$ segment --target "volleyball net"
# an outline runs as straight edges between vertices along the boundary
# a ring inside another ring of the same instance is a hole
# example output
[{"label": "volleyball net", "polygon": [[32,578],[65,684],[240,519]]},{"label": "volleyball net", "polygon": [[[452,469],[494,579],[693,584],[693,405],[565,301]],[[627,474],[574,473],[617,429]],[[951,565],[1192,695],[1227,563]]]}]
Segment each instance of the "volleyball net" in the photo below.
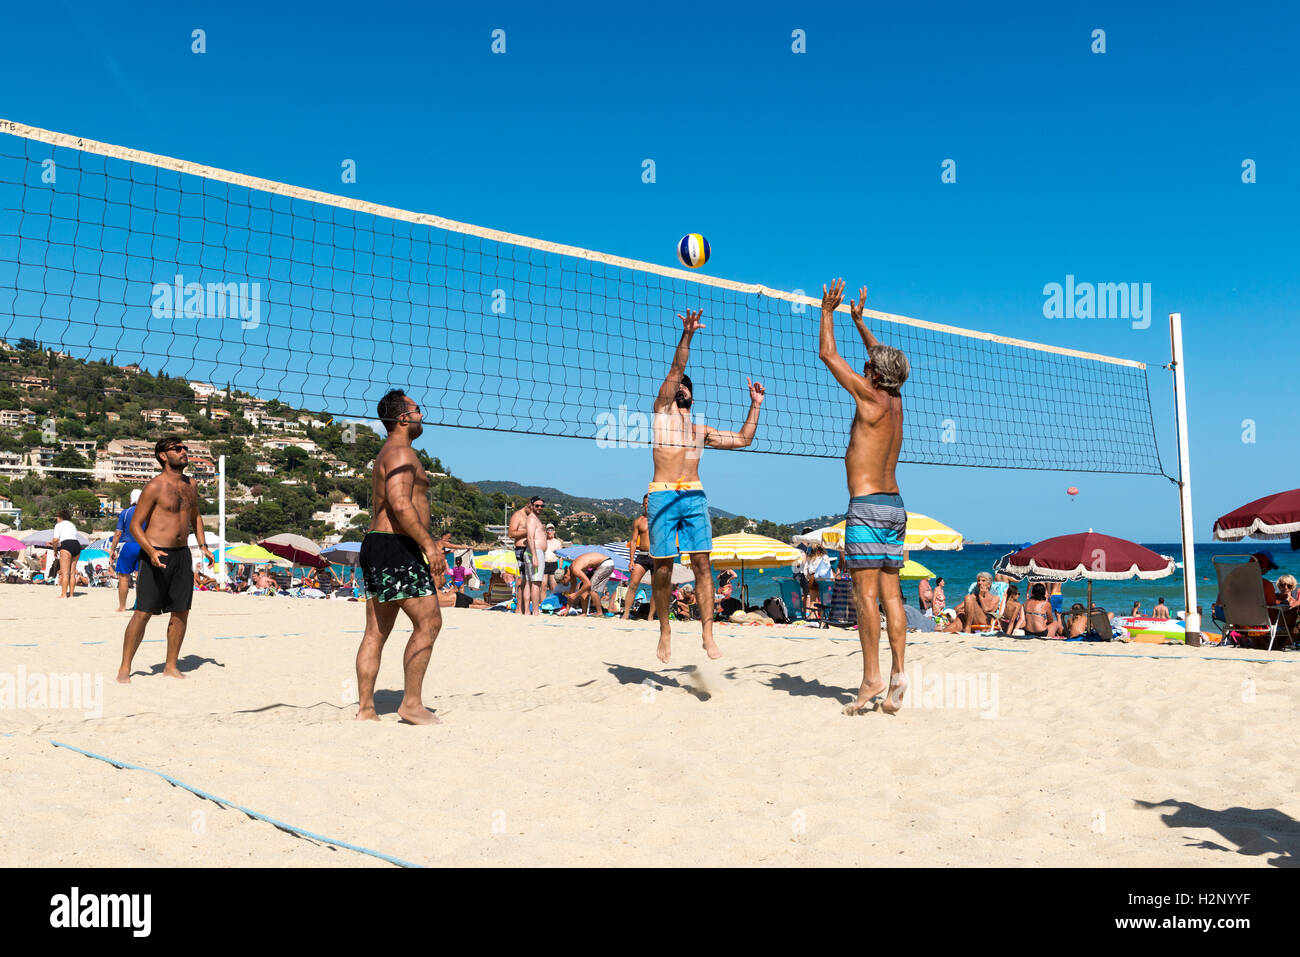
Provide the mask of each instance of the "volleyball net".
[{"label": "volleyball net", "polygon": [[[426,423],[633,444],[649,441],[644,425],[681,333],[678,313],[701,308],[706,329],[696,335],[688,368],[696,389],[695,417],[719,428],[738,429],[750,407],[746,378],[764,383],[767,394],[752,451],[835,458],[844,454],[853,402],[818,359],[819,299],[551,243],[0,120],[0,339],[31,340],[69,355],[201,381],[338,417],[373,420],[377,399],[390,387],[403,387],[421,405]],[[907,353],[912,373],[902,392],[907,425],[900,461],[931,464],[1161,475],[1145,364],[952,327],[866,309],[863,317],[880,340]],[[990,440],[989,423],[1011,411],[1028,414],[1049,443]],[[836,321],[839,352],[861,370],[866,353],[844,305]]]}]

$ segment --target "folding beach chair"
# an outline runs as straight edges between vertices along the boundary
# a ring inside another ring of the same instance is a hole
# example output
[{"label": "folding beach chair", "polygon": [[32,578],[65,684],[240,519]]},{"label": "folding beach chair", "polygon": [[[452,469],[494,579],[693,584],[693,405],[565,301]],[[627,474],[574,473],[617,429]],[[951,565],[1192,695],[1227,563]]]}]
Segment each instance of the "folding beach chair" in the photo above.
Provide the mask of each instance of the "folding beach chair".
[{"label": "folding beach chair", "polygon": [[1231,630],[1237,630],[1247,636],[1262,637],[1265,632],[1269,637],[1268,650],[1272,650],[1280,630],[1284,635],[1284,641],[1294,644],[1294,638],[1286,620],[1286,607],[1281,605],[1267,606],[1265,600],[1262,569],[1253,555],[1225,555],[1212,558],[1219,584],[1219,603],[1222,607],[1222,626],[1225,639]]},{"label": "folding beach chair", "polygon": [[1089,618],[1089,630],[1084,634],[1094,640],[1109,641],[1113,639],[1113,630],[1111,626],[1109,616],[1105,609],[1093,605]]},{"label": "folding beach chair", "polygon": [[801,621],[805,620],[803,593],[797,582],[792,579],[778,580],[780,595],[791,621]]},{"label": "folding beach chair", "polygon": [[816,605],[823,627],[834,627],[857,628],[856,608],[853,591],[853,583],[851,579],[837,579],[832,584],[830,605],[823,603]]}]

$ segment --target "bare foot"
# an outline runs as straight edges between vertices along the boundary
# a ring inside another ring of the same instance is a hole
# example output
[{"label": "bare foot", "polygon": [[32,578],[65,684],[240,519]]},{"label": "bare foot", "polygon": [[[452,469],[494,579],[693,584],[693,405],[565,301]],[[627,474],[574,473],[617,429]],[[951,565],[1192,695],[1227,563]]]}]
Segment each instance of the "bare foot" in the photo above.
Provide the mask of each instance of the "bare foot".
[{"label": "bare foot", "polygon": [[843,708],[843,713],[851,716],[874,711],[880,704],[875,700],[879,694],[885,690],[886,686],[883,680],[873,685],[869,685],[864,682],[861,686],[856,700]]},{"label": "bare foot", "polygon": [[117,683],[124,684],[129,684],[131,681],[129,672],[120,671],[116,678]]},{"label": "bare foot", "polygon": [[174,667],[164,668],[163,676],[186,680],[187,676]]},{"label": "bare foot", "polygon": [[709,658],[715,660],[721,658],[723,653],[713,640],[710,638],[703,641],[703,647]]},{"label": "bare foot", "polygon": [[375,710],[373,706],[366,708],[360,708],[354,720],[362,721],[363,720],[378,721],[379,719]]},{"label": "bare foot", "polygon": [[442,723],[431,711],[421,705],[417,708],[408,708],[405,702],[398,708],[397,713],[402,720],[413,725],[433,725]]},{"label": "bare foot", "polygon": [[124,607],[118,607],[117,612],[121,613],[126,611],[127,609]]},{"label": "bare foot", "polygon": [[908,680],[905,674],[899,673],[891,677],[889,692],[881,706],[881,710],[888,714],[897,714],[901,709],[904,695],[908,687]]},{"label": "bare foot", "polygon": [[671,635],[667,636],[661,635],[656,652],[658,659],[665,664],[669,663],[671,652]]}]

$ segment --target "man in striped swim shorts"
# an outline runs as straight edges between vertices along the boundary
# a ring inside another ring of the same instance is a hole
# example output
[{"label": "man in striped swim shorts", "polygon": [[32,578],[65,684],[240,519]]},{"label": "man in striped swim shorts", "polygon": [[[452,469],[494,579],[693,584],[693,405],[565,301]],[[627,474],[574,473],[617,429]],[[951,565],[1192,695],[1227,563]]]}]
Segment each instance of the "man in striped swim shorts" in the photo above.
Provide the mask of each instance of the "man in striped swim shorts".
[{"label": "man in striped swim shorts", "polygon": [[[850,302],[850,313],[869,355],[861,375],[838,354],[833,325],[834,312],[842,304],[843,280],[837,280],[824,290],[818,355],[856,402],[845,461],[850,498],[846,519],[845,549],[841,560],[852,576],[863,661],[863,678],[856,701],[844,708],[847,715],[874,709],[874,699],[888,690],[879,708],[893,715],[900,710],[907,686],[904,658],[907,621],[898,574],[904,563],[906,512],[894,475],[904,433],[900,390],[911,369],[901,350],[880,344],[862,320],[867,290],[863,286],[857,302]],[[879,606],[884,604],[892,661],[888,688],[880,673],[878,649],[880,633]]]}]

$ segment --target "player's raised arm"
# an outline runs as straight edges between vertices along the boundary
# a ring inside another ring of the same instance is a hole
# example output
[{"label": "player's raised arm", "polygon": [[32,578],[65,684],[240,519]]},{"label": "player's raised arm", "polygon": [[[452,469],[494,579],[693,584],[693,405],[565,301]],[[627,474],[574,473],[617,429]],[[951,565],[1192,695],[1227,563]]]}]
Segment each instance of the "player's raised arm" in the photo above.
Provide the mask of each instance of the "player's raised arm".
[{"label": "player's raised arm", "polygon": [[693,312],[688,309],[685,316],[677,314],[683,325],[683,332],[676,349],[670,369],[656,397],[654,404],[654,412],[666,411],[675,401],[689,357],[691,340],[696,330],[706,328],[699,320],[702,314],[702,309]]},{"label": "player's raised arm", "polygon": [[736,432],[708,428],[705,438],[705,443],[708,447],[729,450],[744,448],[751,444],[755,434],[759,416],[760,407],[765,395],[765,390],[761,383],[753,382],[747,379],[751,405],[746,419],[740,430]]},{"label": "player's raised arm", "polygon": [[878,341],[868,328],[863,319],[863,313],[868,290],[866,286],[860,288],[859,298],[856,302],[849,300],[850,312],[856,328],[868,352],[874,346],[879,344]]},{"label": "player's raised arm", "polygon": [[864,379],[855,372],[838,352],[835,337],[833,321],[834,313],[841,303],[844,284],[842,278],[831,282],[829,289],[824,285],[821,312],[819,343],[819,357],[828,368],[839,383],[857,399],[866,397],[869,386]]}]

